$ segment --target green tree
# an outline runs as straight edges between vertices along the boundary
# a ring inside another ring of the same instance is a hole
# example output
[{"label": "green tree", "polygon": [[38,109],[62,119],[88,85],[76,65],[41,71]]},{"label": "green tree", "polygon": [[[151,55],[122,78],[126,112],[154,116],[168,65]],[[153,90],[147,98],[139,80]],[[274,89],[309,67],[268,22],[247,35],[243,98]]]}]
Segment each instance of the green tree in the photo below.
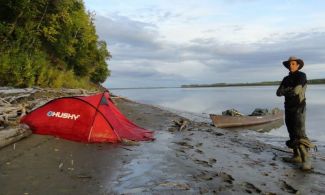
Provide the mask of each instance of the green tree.
[{"label": "green tree", "polygon": [[0,0],[0,85],[8,85],[21,87],[37,85],[38,86],[60,87],[64,86],[75,87],[85,87],[100,83],[105,81],[110,72],[107,63],[111,56],[107,49],[106,43],[98,39],[93,21],[93,17],[90,13],[86,11],[82,0],[22,0],[18,1],[6,0]]}]

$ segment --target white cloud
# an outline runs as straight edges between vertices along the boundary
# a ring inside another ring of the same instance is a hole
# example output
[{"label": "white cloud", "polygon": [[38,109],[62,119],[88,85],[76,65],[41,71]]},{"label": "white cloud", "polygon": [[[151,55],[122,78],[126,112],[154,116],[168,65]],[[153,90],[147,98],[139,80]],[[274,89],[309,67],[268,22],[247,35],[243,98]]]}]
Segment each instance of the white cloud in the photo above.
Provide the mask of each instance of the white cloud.
[{"label": "white cloud", "polygon": [[[100,37],[108,42],[108,46],[113,56],[112,60],[109,62],[112,75],[107,82],[111,87],[148,86],[175,86],[192,83],[241,82],[250,82],[272,80],[280,80],[287,72],[280,63],[289,56],[295,55],[304,59],[306,63],[305,70],[309,78],[316,78],[325,77],[324,65],[325,57],[325,30],[324,25],[314,21],[308,22],[303,19],[321,17],[325,20],[325,15],[316,11],[295,17],[301,19],[299,25],[290,20],[296,16],[282,14],[281,6],[277,5],[265,6],[259,1],[251,0],[249,4],[263,6],[265,13],[257,14],[251,10],[244,10],[249,16],[241,15],[240,8],[243,4],[238,1],[220,1],[207,6],[210,1],[206,0],[199,4],[195,1],[178,1],[173,4],[168,4],[158,1],[163,6],[159,7],[153,3],[148,6],[142,6],[132,9],[132,3],[122,11],[122,3],[119,4],[120,8],[106,14],[97,14],[95,24]],[[297,10],[302,9],[298,6],[294,6]],[[275,9],[277,14],[271,14]],[[287,10],[293,9],[287,6]],[[249,9],[248,3],[245,8]],[[273,15],[278,15],[273,19]]]}]

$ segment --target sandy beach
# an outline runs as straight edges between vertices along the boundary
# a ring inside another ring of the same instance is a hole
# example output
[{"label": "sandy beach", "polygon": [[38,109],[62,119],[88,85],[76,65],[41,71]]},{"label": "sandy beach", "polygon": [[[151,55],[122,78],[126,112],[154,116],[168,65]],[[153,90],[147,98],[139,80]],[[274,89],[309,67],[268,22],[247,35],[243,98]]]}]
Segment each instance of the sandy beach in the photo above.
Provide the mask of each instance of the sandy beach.
[{"label": "sandy beach", "polygon": [[123,99],[115,99],[116,104],[127,117],[140,126],[155,131],[155,141],[126,144],[88,144],[69,141],[50,136],[32,135],[14,144],[8,146],[0,150],[0,194],[132,194],[287,194],[325,194],[325,161],[318,158],[313,158],[314,171],[304,172],[300,171],[299,166],[282,162],[281,157],[292,155],[276,149],[271,145],[262,143],[251,137],[244,136],[235,131],[225,130],[214,127],[209,123],[190,122],[186,129],[180,132],[173,121],[183,119],[179,115],[150,105],[146,105]]}]

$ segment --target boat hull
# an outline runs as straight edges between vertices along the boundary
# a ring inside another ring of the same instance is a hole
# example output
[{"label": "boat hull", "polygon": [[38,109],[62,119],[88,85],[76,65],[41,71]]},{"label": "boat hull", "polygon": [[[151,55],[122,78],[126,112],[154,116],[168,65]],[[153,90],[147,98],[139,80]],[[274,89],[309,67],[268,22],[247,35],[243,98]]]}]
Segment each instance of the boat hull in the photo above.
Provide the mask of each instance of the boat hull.
[{"label": "boat hull", "polygon": [[263,124],[279,120],[283,120],[283,113],[281,110],[280,112],[273,114],[269,114],[261,116],[228,116],[220,115],[210,114],[210,118],[211,118],[213,123],[216,127],[223,128],[234,127],[249,126]]}]

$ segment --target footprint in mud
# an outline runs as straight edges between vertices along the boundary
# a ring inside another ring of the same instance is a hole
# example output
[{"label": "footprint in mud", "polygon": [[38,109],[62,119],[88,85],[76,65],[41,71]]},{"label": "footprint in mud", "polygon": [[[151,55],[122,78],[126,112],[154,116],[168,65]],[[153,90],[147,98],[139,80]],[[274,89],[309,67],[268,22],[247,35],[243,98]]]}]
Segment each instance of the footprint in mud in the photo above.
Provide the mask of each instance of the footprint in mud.
[{"label": "footprint in mud", "polygon": [[196,180],[197,179],[207,181],[212,180],[219,175],[217,173],[213,173],[206,171],[201,172],[199,175],[193,176]]},{"label": "footprint in mud", "polygon": [[192,141],[192,139],[187,137],[182,140],[188,141]]},{"label": "footprint in mud", "polygon": [[177,190],[189,190],[190,188],[190,186],[188,184],[184,183],[169,182],[166,182],[159,184],[159,187],[163,187],[164,188],[174,190],[172,189]]},{"label": "footprint in mud", "polygon": [[211,165],[216,163],[218,161],[216,159],[212,158],[209,159],[209,164]]},{"label": "footprint in mud", "polygon": [[293,194],[299,194],[299,190],[296,189],[287,183],[287,182],[283,180],[281,181],[282,183],[281,189],[286,192]]},{"label": "footprint in mud", "polygon": [[197,149],[194,151],[200,154],[203,154],[204,152],[202,150]]},{"label": "footprint in mud", "polygon": [[203,143],[199,143],[194,146],[199,147],[203,145]]},{"label": "footprint in mud", "polygon": [[214,130],[210,129],[205,129],[205,131],[210,133],[211,132]]},{"label": "footprint in mud", "polygon": [[246,192],[251,194],[252,193],[259,193],[259,195],[262,191],[254,185],[250,183],[246,182],[243,183],[243,184],[246,189],[245,190]]},{"label": "footprint in mud", "polygon": [[224,182],[226,182],[230,184],[233,184],[233,182],[235,179],[230,175],[224,172],[221,172],[217,175],[222,178]]},{"label": "footprint in mud", "polygon": [[186,153],[184,149],[180,148],[175,150],[182,153]]},{"label": "footprint in mud", "polygon": [[272,162],[273,163],[270,163],[268,164],[274,167],[279,165],[275,164],[277,163]]},{"label": "footprint in mud", "polygon": [[265,172],[262,172],[261,175],[265,176],[269,176],[269,173]]},{"label": "footprint in mud", "polygon": [[218,132],[214,132],[213,134],[216,136],[223,136],[225,134]]},{"label": "footprint in mud", "polygon": [[195,147],[191,145],[184,141],[179,141],[181,142],[173,142],[176,144],[183,146],[187,148],[193,149]]},{"label": "footprint in mud", "polygon": [[177,131],[177,128],[175,127],[170,127],[169,126],[168,131],[173,133]]},{"label": "footprint in mud", "polygon": [[209,162],[204,160],[194,159],[193,161],[197,164],[203,165],[205,167],[212,167],[212,166]]}]

